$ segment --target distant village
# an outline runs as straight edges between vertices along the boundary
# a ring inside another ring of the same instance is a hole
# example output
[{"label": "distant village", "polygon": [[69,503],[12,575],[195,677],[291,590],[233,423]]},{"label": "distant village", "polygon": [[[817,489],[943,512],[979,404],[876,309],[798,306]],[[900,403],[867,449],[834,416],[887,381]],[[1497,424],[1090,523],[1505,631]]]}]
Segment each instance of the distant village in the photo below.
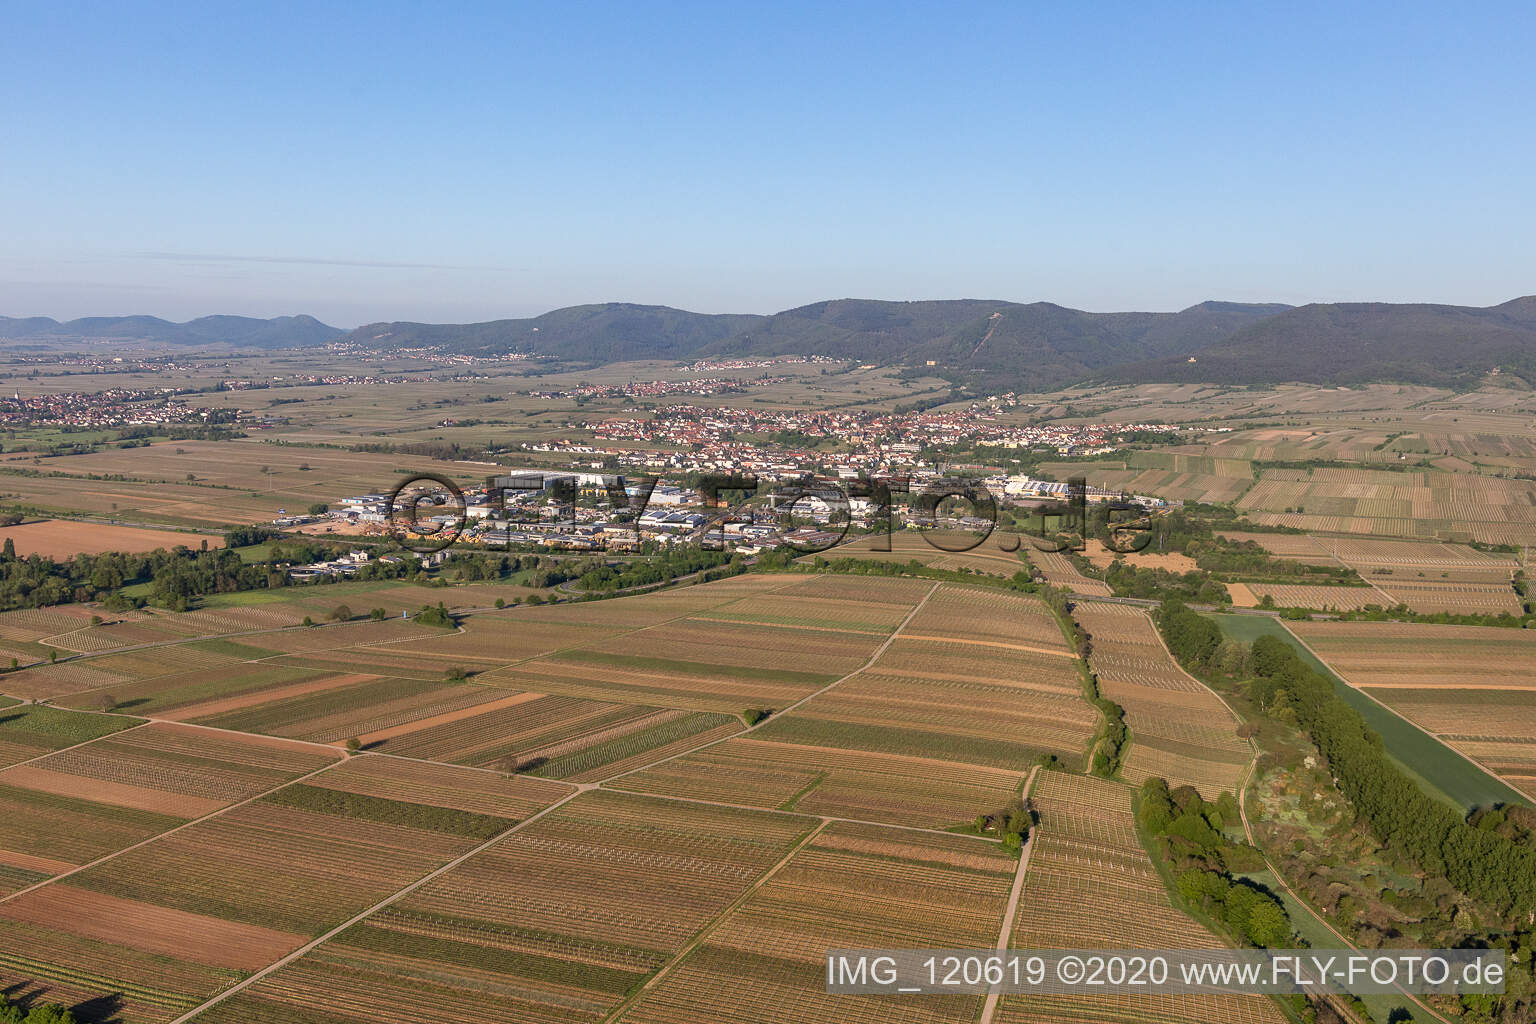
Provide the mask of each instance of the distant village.
[{"label": "distant village", "polygon": [[[821,550],[840,542],[851,528],[860,532],[874,527],[885,511],[872,498],[833,492],[813,483],[779,490],[768,480],[763,499],[728,512],[709,507],[700,491],[658,479],[646,493],[647,481],[628,481],[616,474],[526,470],[498,477],[496,486],[464,490],[464,504],[425,515],[432,506],[424,505],[412,530],[421,537],[461,531],[455,543],[501,549],[519,544],[575,551],[628,551],[648,543],[663,546],[692,542],[751,555],[783,544]],[[388,495],[373,493],[344,497],[323,512],[277,517],[275,527],[350,535],[383,535],[400,529],[410,522],[401,502],[392,521]],[[1020,475],[995,475],[980,481],[997,502],[1018,504],[1067,498],[1068,484]],[[361,549],[337,560],[291,569],[294,580],[349,576],[369,559]],[[992,521],[973,515],[947,513],[923,523],[949,529],[987,529]],[[912,476],[908,487],[915,493],[942,477],[930,470]],[[1087,487],[1089,502],[1121,497],[1121,492]],[[1133,497],[1148,508],[1165,505],[1164,500],[1141,494]],[[617,503],[615,491],[622,483],[624,499]]]},{"label": "distant village", "polygon": [[[173,388],[139,389],[110,388],[99,392],[60,392],[23,398],[18,391],[8,398],[0,399],[0,424],[9,427],[36,426],[66,426],[80,428],[111,428],[129,426],[199,423],[208,421],[215,411],[200,407],[195,407],[174,397],[180,392]],[[220,410],[218,414],[224,418],[232,415],[230,410]]]},{"label": "distant village", "polygon": [[768,386],[785,382],[789,377],[777,376],[750,380],[714,377],[674,381],[658,380],[607,385],[584,385],[560,390],[528,391],[531,397],[546,399],[652,398],[678,394],[701,396],[743,392],[751,388]]}]

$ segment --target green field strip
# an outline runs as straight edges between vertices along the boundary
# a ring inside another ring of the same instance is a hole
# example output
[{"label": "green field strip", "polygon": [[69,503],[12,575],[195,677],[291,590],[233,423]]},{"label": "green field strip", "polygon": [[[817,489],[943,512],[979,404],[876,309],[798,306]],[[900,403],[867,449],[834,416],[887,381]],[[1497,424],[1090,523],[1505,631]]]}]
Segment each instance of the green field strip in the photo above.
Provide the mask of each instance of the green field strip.
[{"label": "green field strip", "polygon": [[457,809],[370,796],[295,782],[260,798],[265,802],[285,807],[487,841],[515,824],[515,820]]}]

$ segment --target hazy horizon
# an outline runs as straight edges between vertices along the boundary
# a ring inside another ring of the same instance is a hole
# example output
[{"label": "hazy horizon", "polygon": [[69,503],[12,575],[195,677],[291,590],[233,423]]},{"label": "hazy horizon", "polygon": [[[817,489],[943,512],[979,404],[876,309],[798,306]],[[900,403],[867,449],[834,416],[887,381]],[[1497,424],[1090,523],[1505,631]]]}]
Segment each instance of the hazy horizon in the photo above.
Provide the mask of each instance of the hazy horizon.
[{"label": "hazy horizon", "polygon": [[[176,323],[183,323],[209,316],[228,315],[267,319],[279,317],[309,315],[332,327],[351,330],[374,323],[399,322],[462,324],[533,318],[568,306],[558,306],[489,316],[472,320],[434,320],[417,317],[396,317],[386,320],[377,318],[350,322],[339,322],[303,309],[270,313],[255,313],[226,309],[211,310],[186,316],[167,316],[151,311],[88,312],[72,316],[61,316],[45,312],[16,312],[0,309],[0,317],[23,319],[31,317],[47,317],[63,323],[80,318],[150,316]],[[569,304],[574,306],[612,303],[647,306],[664,306],[692,313],[770,315],[825,301],[886,301],[897,302],[994,301],[1026,305],[1038,302],[1066,305],[1051,299],[1015,299],[997,296],[959,295],[939,297],[898,298],[893,299],[868,296],[847,296],[825,297],[779,309],[759,310],[730,309],[714,310],[694,309],[662,303],[619,299]],[[1317,299],[1304,302],[1288,302],[1276,299],[1234,299],[1218,296],[1211,296],[1198,302],[1174,308],[1096,309],[1074,306],[1067,307],[1095,314],[1126,313],[1174,313],[1206,301],[1258,304],[1280,303],[1292,306],[1341,302],[1385,302],[1391,300],[1369,299]],[[1470,306],[1474,304],[1443,302],[1433,299],[1408,299],[1401,302],[1415,304]],[[1474,308],[1498,306],[1527,295],[1512,295]]]}]

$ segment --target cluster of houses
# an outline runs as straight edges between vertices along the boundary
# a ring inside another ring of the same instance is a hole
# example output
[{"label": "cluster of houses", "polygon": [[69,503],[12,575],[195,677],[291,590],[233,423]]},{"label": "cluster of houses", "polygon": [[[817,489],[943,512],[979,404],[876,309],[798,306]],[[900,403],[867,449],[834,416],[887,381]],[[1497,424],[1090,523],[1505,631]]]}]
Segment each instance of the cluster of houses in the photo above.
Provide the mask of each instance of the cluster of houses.
[{"label": "cluster of houses", "polygon": [[91,428],[198,423],[208,421],[210,410],[192,406],[175,397],[177,388],[139,389],[110,388],[95,393],[62,392],[23,397],[17,389],[10,398],[0,399],[0,424],[20,426],[67,426]]},{"label": "cluster of houses", "polygon": [[[836,539],[847,524],[866,527],[882,511],[872,498],[859,496],[828,500],[811,493],[799,496],[791,505],[771,497],[765,505],[755,505],[721,522],[696,490],[658,481],[642,505],[640,484],[626,483],[629,508],[618,507],[610,490],[623,478],[599,473],[524,471],[498,477],[493,488],[466,489],[463,508],[420,506],[418,528],[421,533],[461,530],[459,542],[492,546],[531,544],[575,550],[626,550],[648,541],[664,544],[707,540],[750,553],[786,541],[815,547]],[[325,519],[352,533],[384,532],[390,523],[388,495],[371,493],[343,498],[321,516],[280,516],[274,524],[286,527]],[[980,482],[997,500],[1059,500],[1068,496],[1069,484],[1021,476],[989,476]],[[367,559],[366,552],[354,552],[345,558],[293,570],[294,579],[353,574]],[[985,529],[990,521],[974,515],[954,515],[939,524],[951,528]],[[943,477],[928,472],[910,479],[909,488],[916,493]],[[1085,493],[1090,502],[1120,497],[1120,492],[1090,486]],[[1163,505],[1157,497],[1135,496],[1145,506]]]},{"label": "cluster of houses", "polygon": [[[353,577],[365,566],[374,560],[370,552],[358,549],[336,559],[299,566],[289,567],[288,577],[295,582],[309,582],[324,579],[333,579]],[[378,563],[394,565],[410,561],[419,563],[424,567],[433,567],[441,564],[448,558],[446,550],[425,554],[419,554],[410,552],[385,554],[376,558]]]}]

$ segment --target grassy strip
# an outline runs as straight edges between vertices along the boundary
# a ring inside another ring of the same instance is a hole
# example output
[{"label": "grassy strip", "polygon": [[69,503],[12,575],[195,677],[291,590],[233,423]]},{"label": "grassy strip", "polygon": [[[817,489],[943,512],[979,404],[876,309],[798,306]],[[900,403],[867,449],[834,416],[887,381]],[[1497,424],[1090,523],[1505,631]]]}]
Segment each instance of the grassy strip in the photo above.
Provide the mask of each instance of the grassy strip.
[{"label": "grassy strip", "polygon": [[516,978],[526,978],[618,996],[624,995],[638,982],[649,975],[649,971],[626,971],[580,960],[498,948],[492,945],[403,932],[362,923],[336,939],[336,945],[491,972]]},{"label": "grassy strip", "polygon": [[829,773],[825,771],[820,771],[815,775],[814,779],[775,808],[781,811],[793,811],[799,802],[822,785],[828,777]]},{"label": "grassy strip", "polygon": [[243,661],[252,661],[280,656],[281,652],[226,639],[210,639],[187,644],[188,649],[231,657]]},{"label": "grassy strip", "polygon": [[42,791],[0,784],[0,801],[7,805],[8,823],[0,823],[0,839],[11,830],[8,826],[17,824],[17,807],[30,811],[34,810],[80,816],[80,825],[94,824],[123,827],[153,835],[167,831],[183,824],[189,819],[185,817],[119,806],[81,798],[48,793]]},{"label": "grassy strip", "polygon": [[863,724],[856,725],[795,715],[775,719],[752,734],[757,739],[929,758],[1026,772],[1041,753],[1052,753],[1037,746],[995,737],[973,737],[894,726]]},{"label": "grassy strip", "polygon": [[10,741],[57,749],[105,736],[142,723],[143,719],[82,713],[34,704],[7,708],[0,712],[0,734]]},{"label": "grassy strip", "polygon": [[711,677],[726,675],[736,679],[800,682],[811,684],[823,684],[839,677],[822,673],[801,672],[782,669],[688,661],[581,649],[556,652],[547,656],[547,660],[567,663],[609,665],[617,668],[633,670],[647,670],[665,674]]},{"label": "grassy strip", "polygon": [[737,721],[733,715],[702,713],[692,714],[607,740],[568,754],[551,758],[529,773],[540,777],[563,778],[586,771],[717,728]]},{"label": "grassy strip", "polygon": [[278,790],[262,798],[265,802],[296,809],[436,832],[482,841],[489,839],[515,824],[514,820],[478,813],[351,793],[303,784],[294,784]]},{"label": "grassy strip", "polygon": [[[345,710],[380,705],[397,700],[422,695],[450,688],[440,683],[410,679],[384,678],[361,681],[342,686],[289,697],[281,700],[196,719],[198,723],[245,732],[269,733],[278,728],[303,723]],[[327,673],[315,671],[312,678],[321,678]]]}]

